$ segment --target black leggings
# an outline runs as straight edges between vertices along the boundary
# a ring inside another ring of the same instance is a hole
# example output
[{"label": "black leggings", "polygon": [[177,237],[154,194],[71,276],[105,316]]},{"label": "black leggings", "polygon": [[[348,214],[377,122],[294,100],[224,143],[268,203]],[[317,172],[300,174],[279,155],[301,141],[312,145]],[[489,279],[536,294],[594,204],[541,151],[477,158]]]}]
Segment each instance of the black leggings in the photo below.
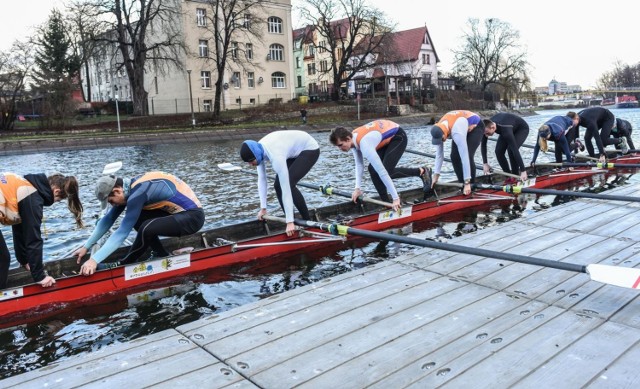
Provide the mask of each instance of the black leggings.
[{"label": "black leggings", "polygon": [[[297,187],[297,183],[308,173],[317,161],[320,153],[319,149],[302,151],[297,157],[293,158],[287,159],[287,163],[289,176],[289,182],[293,203],[299,212],[301,217],[306,220],[310,220],[310,217],[306,202],[301,192]],[[274,186],[278,200],[283,211],[285,211],[282,200],[282,189],[280,185],[279,177],[276,175]]]},{"label": "black leggings", "polygon": [[[475,182],[476,172],[476,166],[474,158],[475,153],[481,142],[484,135],[484,126],[482,120],[472,131],[467,133],[467,144],[470,167],[471,178],[471,182]],[[452,141],[451,152],[450,156],[457,179],[460,183],[464,182],[464,177],[461,157],[456,143]]]},{"label": "black leggings", "polygon": [[[391,179],[410,177],[420,177],[420,168],[414,168],[396,167],[406,148],[408,141],[406,133],[401,127],[387,145],[377,150],[377,152],[383,164]],[[381,200],[389,202],[393,200],[388,195],[386,186],[370,163],[368,169],[371,179],[378,193]]]},{"label": "black leggings", "polygon": [[[518,161],[518,157],[515,153],[519,154],[519,150],[514,151],[509,148],[507,142],[501,137],[499,137],[495,149],[496,158],[502,170],[505,172],[518,175],[521,173]],[[518,149],[523,145],[529,133],[529,129],[525,127],[520,129],[514,133],[514,136]],[[508,162],[505,153],[508,153],[509,160]]]},{"label": "black leggings", "polygon": [[126,264],[138,261],[145,253],[150,246],[155,255],[162,257],[170,255],[163,246],[158,236],[179,237],[192,234],[198,231],[204,224],[204,213],[202,208],[180,212],[175,214],[171,214],[161,210],[156,210],[142,211],[134,227],[138,233],[137,234],[134,242],[126,256],[119,263]]}]

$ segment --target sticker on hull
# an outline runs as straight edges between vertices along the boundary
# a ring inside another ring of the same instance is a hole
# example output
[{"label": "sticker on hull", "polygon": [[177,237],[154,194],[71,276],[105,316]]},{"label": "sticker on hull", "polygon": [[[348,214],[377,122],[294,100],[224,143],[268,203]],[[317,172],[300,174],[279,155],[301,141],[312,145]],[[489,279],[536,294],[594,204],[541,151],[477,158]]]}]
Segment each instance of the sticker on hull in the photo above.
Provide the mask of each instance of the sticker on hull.
[{"label": "sticker on hull", "polygon": [[159,274],[179,269],[190,267],[190,254],[185,254],[183,255],[174,256],[130,265],[125,267],[125,281],[127,281],[135,279]]}]

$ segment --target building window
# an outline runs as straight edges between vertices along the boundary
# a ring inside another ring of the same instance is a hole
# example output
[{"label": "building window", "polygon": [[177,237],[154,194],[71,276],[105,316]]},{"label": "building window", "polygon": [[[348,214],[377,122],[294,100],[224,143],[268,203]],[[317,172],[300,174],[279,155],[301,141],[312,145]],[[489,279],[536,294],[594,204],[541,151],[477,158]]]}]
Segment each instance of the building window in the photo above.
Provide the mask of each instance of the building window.
[{"label": "building window", "polygon": [[211,76],[210,71],[201,71],[201,87],[206,89],[211,88]]},{"label": "building window", "polygon": [[423,41],[423,44],[429,44],[429,42],[427,34],[425,33]]},{"label": "building window", "polygon": [[308,55],[310,56],[314,56],[315,54],[315,46],[312,44],[311,43],[308,47]]},{"label": "building window", "polygon": [[248,83],[248,87],[250,88],[254,88],[255,86],[255,79],[254,72],[249,72],[247,73]]},{"label": "building window", "polygon": [[276,44],[272,44],[269,48],[269,50],[270,60],[277,61],[283,61],[284,59],[283,55],[284,51],[284,47],[282,45]]},{"label": "building window", "polygon": [[426,54],[426,64],[430,64],[430,54]]},{"label": "building window", "polygon": [[251,27],[251,18],[250,14],[246,14],[244,15],[243,26],[241,27],[248,29]]},{"label": "building window", "polygon": [[271,77],[272,81],[272,87],[275,88],[284,88],[286,87],[285,80],[285,74],[281,72],[274,72],[276,73],[272,73]]},{"label": "building window", "polygon": [[250,43],[246,43],[245,46],[246,53],[246,57],[248,60],[252,60],[253,58],[253,45]]},{"label": "building window", "polygon": [[321,91],[321,92],[326,93],[328,92],[328,81],[321,81],[321,87],[320,85]]},{"label": "building window", "polygon": [[328,62],[325,60],[324,60],[320,62],[320,71],[323,72],[327,72],[328,68]]},{"label": "building window", "polygon": [[232,59],[237,60],[238,56],[238,43],[236,42],[232,42],[231,45],[231,55]]},{"label": "building window", "polygon": [[318,44],[318,53],[323,53],[328,50],[325,49],[326,43],[325,41],[320,41]]},{"label": "building window", "polygon": [[206,112],[211,112],[212,110],[212,100],[203,100],[203,110]]},{"label": "building window", "polygon": [[301,66],[301,64],[300,57],[296,57],[296,68],[298,68],[298,70]]},{"label": "building window", "polygon": [[241,76],[240,72],[233,72],[232,81],[234,88],[240,88],[241,86]]},{"label": "building window", "polygon": [[303,86],[302,83],[302,76],[297,76],[297,87],[300,88]]},{"label": "building window", "polygon": [[250,104],[254,104],[255,106],[255,98],[250,98]]},{"label": "building window", "polygon": [[315,75],[316,73],[315,63],[309,63],[308,66],[308,75]]},{"label": "building window", "polygon": [[271,33],[278,34],[282,34],[282,19],[273,16],[268,18],[268,32]]},{"label": "building window", "polygon": [[197,8],[196,11],[196,16],[197,26],[203,26],[203,27],[207,25],[206,20],[206,10],[201,8]]},{"label": "building window", "polygon": [[209,56],[208,49],[208,41],[206,40],[199,40],[199,56],[202,57],[207,57]]}]

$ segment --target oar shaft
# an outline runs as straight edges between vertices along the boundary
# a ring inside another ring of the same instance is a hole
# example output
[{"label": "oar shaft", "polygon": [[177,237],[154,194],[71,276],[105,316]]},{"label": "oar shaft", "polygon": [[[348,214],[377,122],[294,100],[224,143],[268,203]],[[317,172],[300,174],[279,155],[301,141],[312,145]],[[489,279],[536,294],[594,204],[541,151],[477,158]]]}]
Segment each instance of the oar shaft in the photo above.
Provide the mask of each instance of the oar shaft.
[{"label": "oar shaft", "polygon": [[[327,187],[320,185],[312,184],[299,181],[297,185],[311,189],[318,190],[325,194],[330,195],[336,195],[344,197],[351,198],[352,194],[344,191],[336,190],[335,188]],[[379,200],[364,196],[360,196],[359,198],[361,201],[386,207],[391,208],[393,207],[393,204]],[[240,171],[255,175],[259,174],[257,172],[252,170],[246,169],[240,169]],[[268,175],[267,177],[270,179],[275,180],[277,177]]]},{"label": "oar shaft", "polygon": [[[506,253],[484,249],[426,240],[386,233],[364,230],[336,224],[322,223],[304,220],[295,219],[294,223],[300,226],[317,228],[334,234],[338,233],[341,235],[349,234],[374,239],[391,241],[423,247],[443,250],[466,254],[481,256],[534,265],[548,267],[575,272],[586,273],[586,266],[577,264],[561,262],[515,254]],[[266,215],[266,219],[280,222],[284,222],[284,218],[276,218]]]},{"label": "oar shaft", "polygon": [[522,193],[527,193],[549,195],[571,196],[585,198],[590,198],[595,199],[617,201],[640,202],[640,197],[624,196],[617,195],[597,194],[585,192],[580,192],[560,190],[550,189],[542,189],[525,187],[515,186],[503,186],[483,184],[474,184],[475,187],[479,189],[486,189],[501,190],[507,193],[511,193],[515,194]]},{"label": "oar shaft", "polygon": [[[431,158],[436,158],[435,155],[418,151],[416,150],[409,149],[405,149],[406,152]],[[504,176],[516,178],[520,178],[520,176],[518,175],[497,170],[493,171],[497,174],[503,175]],[[483,170],[483,167],[480,166],[476,164],[476,169],[479,170]],[[444,158],[444,161],[448,162],[452,162],[449,158]]]},{"label": "oar shaft", "polygon": [[571,167],[585,167],[603,169],[614,169],[616,168],[621,169],[630,168],[628,169],[636,168],[640,168],[640,164],[611,163],[606,163],[576,162],[563,162],[561,163],[540,163],[535,165],[542,166],[548,166]]}]

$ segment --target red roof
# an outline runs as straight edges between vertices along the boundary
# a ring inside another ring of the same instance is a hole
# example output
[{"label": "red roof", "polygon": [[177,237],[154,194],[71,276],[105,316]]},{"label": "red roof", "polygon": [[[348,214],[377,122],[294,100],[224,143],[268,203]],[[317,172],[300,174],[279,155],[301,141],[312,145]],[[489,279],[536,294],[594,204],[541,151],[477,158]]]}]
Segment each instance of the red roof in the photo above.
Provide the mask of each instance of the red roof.
[{"label": "red roof", "polygon": [[[428,31],[427,27],[420,27],[418,28],[391,33],[386,36],[384,46],[379,49],[374,50],[379,54],[376,63],[378,64],[400,62],[412,62],[418,60],[420,55],[420,51],[426,34],[434,52],[436,62],[440,62]],[[364,52],[370,41],[363,39],[358,45],[353,53]],[[379,35],[370,39],[380,39]],[[390,50],[385,50],[386,46]]]}]

